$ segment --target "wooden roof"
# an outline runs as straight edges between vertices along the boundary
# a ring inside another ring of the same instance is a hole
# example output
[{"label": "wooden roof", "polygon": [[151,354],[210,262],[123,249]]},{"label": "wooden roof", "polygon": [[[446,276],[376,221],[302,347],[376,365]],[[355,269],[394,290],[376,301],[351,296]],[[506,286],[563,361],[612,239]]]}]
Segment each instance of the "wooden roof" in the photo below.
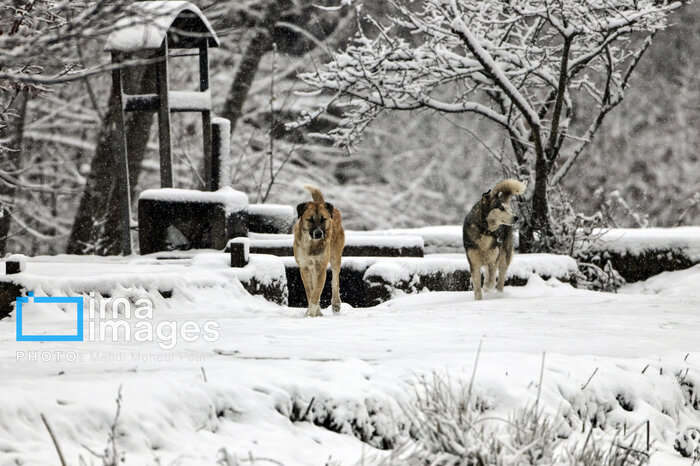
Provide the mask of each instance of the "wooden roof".
[{"label": "wooden roof", "polygon": [[141,50],[151,50],[160,48],[167,34],[169,48],[197,48],[205,39],[210,47],[219,47],[219,42],[217,36],[206,18],[196,6],[186,1],[145,1],[135,3],[129,6],[124,16],[115,23],[115,31],[108,36],[105,50],[109,52],[135,52]]}]

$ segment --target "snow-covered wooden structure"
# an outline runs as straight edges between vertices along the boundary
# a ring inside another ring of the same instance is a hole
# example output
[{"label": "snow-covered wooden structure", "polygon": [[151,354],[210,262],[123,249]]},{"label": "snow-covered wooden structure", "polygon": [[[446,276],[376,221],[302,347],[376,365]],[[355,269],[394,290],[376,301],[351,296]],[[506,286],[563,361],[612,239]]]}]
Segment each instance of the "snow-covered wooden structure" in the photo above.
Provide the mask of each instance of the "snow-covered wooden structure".
[{"label": "snow-covered wooden structure", "polygon": [[[117,21],[114,32],[109,35],[104,49],[112,54],[112,62],[117,66],[112,73],[113,81],[122,110],[118,116],[116,134],[118,150],[116,155],[119,169],[115,175],[119,178],[119,186],[122,191],[122,217],[123,225],[122,252],[129,255],[131,251],[130,229],[131,211],[125,128],[125,112],[142,111],[157,112],[159,125],[160,180],[162,188],[173,188],[170,112],[197,112],[201,114],[203,131],[203,143],[204,177],[207,190],[219,189],[219,161],[214,161],[212,155],[212,133],[211,96],[209,88],[209,48],[219,46],[218,38],[208,21],[196,6],[187,1],[148,1],[135,3],[129,7],[125,16]],[[168,53],[169,49],[197,49],[199,60],[199,92],[170,91],[168,84]],[[123,74],[130,64],[143,64],[143,60],[132,60],[136,55],[145,51],[155,52],[155,57],[149,65],[156,68],[156,94],[128,95],[124,93]],[[223,137],[228,137],[227,131],[223,131],[217,126],[215,132]],[[227,139],[216,143],[217,147],[228,143]]]}]

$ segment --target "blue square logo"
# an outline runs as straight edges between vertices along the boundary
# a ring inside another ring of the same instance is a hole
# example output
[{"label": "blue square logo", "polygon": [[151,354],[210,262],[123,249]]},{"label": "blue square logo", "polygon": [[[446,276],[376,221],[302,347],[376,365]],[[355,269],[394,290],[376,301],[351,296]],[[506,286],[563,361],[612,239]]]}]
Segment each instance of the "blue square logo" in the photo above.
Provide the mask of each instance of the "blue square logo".
[{"label": "blue square logo", "polygon": [[[26,297],[16,297],[16,341],[84,341],[83,316],[83,297],[34,297],[34,292],[28,292]],[[76,324],[77,330],[77,335],[24,335],[23,330],[23,303],[30,303],[30,297],[34,303],[43,304],[76,304],[77,308],[77,320]]]}]

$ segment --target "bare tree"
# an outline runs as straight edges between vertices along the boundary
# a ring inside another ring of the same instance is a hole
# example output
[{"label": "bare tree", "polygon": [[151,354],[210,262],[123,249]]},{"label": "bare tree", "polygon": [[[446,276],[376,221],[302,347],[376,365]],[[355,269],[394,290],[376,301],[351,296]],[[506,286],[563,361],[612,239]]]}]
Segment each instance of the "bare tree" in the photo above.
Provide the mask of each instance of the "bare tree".
[{"label": "bare tree", "polygon": [[[365,21],[372,27],[361,27],[351,44],[324,67],[301,77],[314,88],[333,91],[335,98],[348,106],[341,125],[327,134],[339,145],[351,145],[378,115],[386,110],[430,109],[442,113],[468,113],[490,122],[509,138],[513,156],[507,170],[534,185],[524,203],[526,218],[521,234],[521,250],[552,249],[554,241],[548,202],[548,188],[562,180],[590,142],[607,114],[623,100],[630,77],[656,31],[666,26],[666,14],[680,6],[681,2],[667,3],[654,0],[560,1],[522,0],[506,2],[495,0],[428,0],[420,7],[408,1],[396,0],[393,4],[399,13],[386,26],[369,16]],[[326,105],[306,117],[306,123],[327,109]],[[586,122],[576,122],[583,131],[574,131],[573,116]]]},{"label": "bare tree", "polygon": [[[51,96],[56,93],[55,85],[72,83],[103,73],[113,66],[105,61],[86,67],[79,52],[85,43],[105,36],[115,29],[115,19],[129,2],[125,0],[111,1],[101,0],[97,1],[45,2],[33,0],[15,0],[0,7],[0,199],[3,215],[0,219],[0,254],[5,252],[5,242],[10,230],[10,218],[14,219],[22,232],[29,231],[32,235],[47,239],[55,236],[54,219],[39,218],[36,214],[48,195],[56,205],[56,195],[65,190],[63,175],[71,175],[76,183],[81,177],[74,168],[59,173],[55,170],[67,161],[59,155],[39,153],[23,154],[23,144],[29,109],[29,97]],[[49,134],[44,130],[28,135],[30,140],[42,139],[47,144],[76,142],[65,134]],[[47,107],[56,105],[52,120],[63,120],[67,102],[56,96],[42,103]],[[26,192],[29,202],[14,203],[20,191]],[[38,229],[26,222],[27,217],[43,226]],[[54,230],[54,234],[44,235],[41,230]],[[43,104],[36,99],[31,106],[37,107]],[[56,208],[48,216],[57,217]]]},{"label": "bare tree", "polygon": [[[81,200],[76,213],[66,250],[68,254],[118,255],[121,251],[120,241],[122,229],[120,213],[120,194],[115,173],[118,168],[114,155],[117,151],[116,128],[118,114],[121,110],[118,105],[116,91],[112,86],[107,112],[102,121],[94,156]],[[137,198],[136,191],[149,137],[154,120],[154,114],[150,112],[134,112],[127,115],[126,125],[129,178],[132,198]],[[131,68],[126,75],[125,90],[134,94],[142,94],[155,91],[155,71],[153,66]]]}]

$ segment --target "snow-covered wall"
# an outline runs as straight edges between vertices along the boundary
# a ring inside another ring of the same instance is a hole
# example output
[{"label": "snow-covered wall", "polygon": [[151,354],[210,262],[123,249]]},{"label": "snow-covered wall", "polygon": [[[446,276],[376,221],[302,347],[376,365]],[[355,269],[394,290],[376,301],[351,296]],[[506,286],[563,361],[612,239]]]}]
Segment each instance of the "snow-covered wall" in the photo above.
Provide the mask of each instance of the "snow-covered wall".
[{"label": "snow-covered wall", "polygon": [[700,262],[700,227],[678,227],[674,228],[620,229],[599,230],[592,237],[598,236],[589,247],[580,254],[581,260],[603,266],[609,261],[613,268],[618,271],[623,278],[629,282],[644,280],[663,272],[686,269]]}]

